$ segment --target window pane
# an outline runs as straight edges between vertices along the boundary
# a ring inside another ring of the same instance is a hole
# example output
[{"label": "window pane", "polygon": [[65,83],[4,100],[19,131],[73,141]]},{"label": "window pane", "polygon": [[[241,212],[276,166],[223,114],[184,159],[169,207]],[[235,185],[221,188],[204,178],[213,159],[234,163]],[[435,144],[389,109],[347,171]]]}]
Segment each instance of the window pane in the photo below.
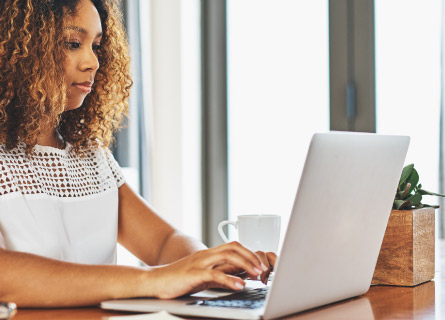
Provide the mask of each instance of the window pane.
[{"label": "window pane", "polygon": [[283,0],[227,0],[228,53],[228,88],[229,190],[229,218],[234,219],[241,214],[278,214],[282,216],[282,236],[288,221],[310,139],[314,132],[329,130],[328,0],[305,1]]},{"label": "window pane", "polygon": [[[432,191],[438,191],[439,130],[440,98],[441,10],[441,0],[424,1],[420,0],[375,0],[376,72],[376,111],[377,133],[404,134],[411,136],[411,141],[406,163],[414,163],[419,173],[422,186],[426,189]],[[438,200],[434,197],[425,197],[423,203],[436,204]]]}]

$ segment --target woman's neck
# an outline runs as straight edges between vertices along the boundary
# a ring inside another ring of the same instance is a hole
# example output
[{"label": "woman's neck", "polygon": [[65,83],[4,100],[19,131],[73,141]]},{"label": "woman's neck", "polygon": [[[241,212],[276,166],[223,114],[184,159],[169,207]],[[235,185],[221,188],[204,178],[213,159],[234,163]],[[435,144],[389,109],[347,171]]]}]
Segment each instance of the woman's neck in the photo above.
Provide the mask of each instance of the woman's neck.
[{"label": "woman's neck", "polygon": [[63,138],[60,134],[57,129],[54,128],[46,130],[42,130],[38,137],[37,138],[37,144],[43,146],[48,146],[60,149],[64,149],[65,147],[65,143]]}]

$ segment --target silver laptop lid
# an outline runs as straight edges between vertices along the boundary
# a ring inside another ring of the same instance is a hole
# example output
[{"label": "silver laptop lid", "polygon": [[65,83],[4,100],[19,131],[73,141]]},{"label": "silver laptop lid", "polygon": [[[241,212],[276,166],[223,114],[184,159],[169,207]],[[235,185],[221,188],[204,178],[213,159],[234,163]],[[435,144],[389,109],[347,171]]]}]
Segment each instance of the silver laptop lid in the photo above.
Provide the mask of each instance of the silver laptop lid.
[{"label": "silver laptop lid", "polygon": [[332,132],[323,134],[315,134],[311,142],[288,226],[277,265],[274,280],[266,301],[265,319],[275,318],[365,293],[369,288],[400,176],[409,144],[409,136],[388,136],[373,134]]}]

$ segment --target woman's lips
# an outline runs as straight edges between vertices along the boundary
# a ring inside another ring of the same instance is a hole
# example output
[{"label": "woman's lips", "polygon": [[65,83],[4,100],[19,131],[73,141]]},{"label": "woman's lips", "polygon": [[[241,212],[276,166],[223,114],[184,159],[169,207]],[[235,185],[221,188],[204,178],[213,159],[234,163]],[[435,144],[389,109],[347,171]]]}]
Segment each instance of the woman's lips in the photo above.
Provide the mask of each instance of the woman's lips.
[{"label": "woman's lips", "polygon": [[74,83],[73,85],[83,92],[88,93],[92,92],[91,91],[91,84],[83,83]]}]

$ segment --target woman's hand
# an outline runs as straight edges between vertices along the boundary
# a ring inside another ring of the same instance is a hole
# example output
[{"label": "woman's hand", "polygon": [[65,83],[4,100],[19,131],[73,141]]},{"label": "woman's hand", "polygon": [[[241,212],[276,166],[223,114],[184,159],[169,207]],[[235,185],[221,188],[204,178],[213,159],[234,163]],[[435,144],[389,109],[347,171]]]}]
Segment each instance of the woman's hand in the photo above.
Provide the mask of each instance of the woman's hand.
[{"label": "woman's hand", "polygon": [[[266,285],[270,274],[274,268],[277,256],[274,252],[269,252],[257,251],[256,253],[259,257],[264,265],[268,268],[261,273],[260,280]],[[249,277],[255,279],[258,277],[253,277],[249,275],[241,269],[234,265],[228,263],[217,267],[216,269],[225,273],[235,275],[242,278],[246,278]]]},{"label": "woman's hand", "polygon": [[[245,285],[244,280],[234,275],[226,273],[224,266],[229,266],[240,271],[246,272],[249,277],[254,278],[270,269],[270,263],[254,253],[250,251],[237,242],[232,242],[217,247],[197,252],[168,265],[151,269],[150,272],[153,276],[149,285],[156,290],[154,296],[163,299],[170,299],[187,294],[197,292],[212,287],[218,287],[236,290],[241,290]],[[266,261],[269,266],[265,265],[262,261]],[[275,260],[276,259],[272,258],[272,267]]]}]

